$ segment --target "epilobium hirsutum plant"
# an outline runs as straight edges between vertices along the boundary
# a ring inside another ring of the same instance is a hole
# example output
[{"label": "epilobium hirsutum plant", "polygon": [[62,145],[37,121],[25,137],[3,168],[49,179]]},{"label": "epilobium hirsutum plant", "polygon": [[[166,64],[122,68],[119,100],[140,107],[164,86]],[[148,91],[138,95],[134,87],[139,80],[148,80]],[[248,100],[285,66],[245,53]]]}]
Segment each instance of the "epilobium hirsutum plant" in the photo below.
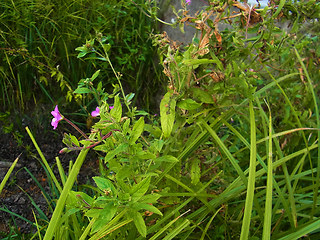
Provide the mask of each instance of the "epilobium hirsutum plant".
[{"label": "epilobium hirsutum plant", "polygon": [[[89,222],[85,228],[76,230],[80,233],[79,239],[134,239],[254,239],[296,239],[317,233],[319,226],[318,210],[320,162],[319,153],[319,114],[315,88],[319,90],[314,81],[319,78],[319,54],[317,44],[308,36],[302,40],[275,27],[274,20],[295,8],[281,0],[277,6],[272,2],[270,7],[263,10],[249,8],[237,1],[212,1],[208,9],[193,17],[184,12],[179,22],[193,24],[201,33],[183,50],[167,38],[155,39],[163,49],[163,69],[169,81],[168,91],[161,100],[160,109],[161,129],[157,124],[151,125],[131,105],[132,94],[125,94],[121,84],[121,75],[112,65],[107,53],[110,46],[104,40],[99,42],[101,51],[83,46],[78,49],[81,58],[91,53],[90,59],[108,62],[118,81],[115,91],[109,96],[98,83],[96,88],[92,81],[98,78],[98,72],[89,79],[81,80],[76,91],[80,94],[93,94],[99,106],[92,113],[97,122],[91,127],[90,135],[80,141],[69,135],[65,138],[69,145],[81,151],[69,175],[48,228],[45,239],[51,239],[74,211],[81,215]],[[96,186],[89,193],[71,191],[71,187],[89,149],[99,152],[102,176],[93,177]],[[217,24],[221,21],[232,23],[234,27],[219,32]],[[70,211],[61,217],[67,200]],[[55,110],[54,123],[61,121],[58,114]],[[239,8],[239,12],[228,10],[231,6]],[[109,99],[113,99],[113,109],[109,107]],[[214,13],[214,22],[209,18]],[[304,51],[307,46],[311,51]]]}]

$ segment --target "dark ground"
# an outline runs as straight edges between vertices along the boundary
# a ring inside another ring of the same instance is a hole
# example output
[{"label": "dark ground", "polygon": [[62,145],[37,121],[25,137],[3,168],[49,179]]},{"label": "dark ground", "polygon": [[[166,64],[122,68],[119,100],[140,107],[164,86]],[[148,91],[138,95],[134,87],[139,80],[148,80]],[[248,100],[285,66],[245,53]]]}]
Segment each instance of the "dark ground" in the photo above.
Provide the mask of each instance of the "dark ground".
[{"label": "dark ground", "polygon": [[[26,170],[27,169],[32,173],[41,184],[46,192],[50,194],[50,189],[47,180],[46,174],[40,163],[41,159],[34,146],[30,138],[24,128],[27,125],[32,132],[41,150],[50,166],[54,166],[56,162],[55,157],[58,155],[65,171],[67,171],[70,160],[76,161],[77,152],[59,155],[59,151],[65,146],[62,142],[63,133],[72,131],[66,123],[60,123],[57,129],[53,132],[50,122],[52,117],[48,114],[44,119],[41,119],[40,124],[33,122],[38,119],[33,118],[20,122],[20,126],[13,129],[19,129],[18,132],[3,133],[3,129],[6,127],[4,123],[0,121],[0,183],[4,177],[12,162],[21,154],[19,161],[0,195],[0,237],[6,236],[5,234],[9,232],[11,228],[18,227],[22,233],[34,232],[35,228],[25,221],[2,210],[1,209],[7,209],[16,214],[35,222],[32,211],[37,212],[29,197],[31,197],[43,212],[49,217],[51,213],[48,209],[48,205],[39,188]],[[92,176],[99,175],[98,164],[98,157],[90,150],[79,175],[77,185],[84,184],[91,180]],[[53,169],[58,181],[60,178],[56,165]],[[19,145],[19,141],[17,137],[20,133],[22,144]],[[80,135],[75,133],[75,136]]]}]

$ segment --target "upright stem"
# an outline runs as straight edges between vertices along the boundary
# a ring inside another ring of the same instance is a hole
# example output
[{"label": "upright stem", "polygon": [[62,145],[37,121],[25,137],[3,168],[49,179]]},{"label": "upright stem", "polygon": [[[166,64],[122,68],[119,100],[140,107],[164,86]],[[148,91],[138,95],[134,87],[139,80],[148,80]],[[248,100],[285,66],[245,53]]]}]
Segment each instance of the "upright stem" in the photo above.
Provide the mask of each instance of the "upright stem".
[{"label": "upright stem", "polygon": [[[107,52],[103,47],[106,58],[107,61],[111,67],[112,70],[115,76],[116,77],[121,90],[121,92],[123,96],[124,102],[129,112],[130,112],[130,110],[129,106],[127,102],[127,99],[125,94],[120,80],[118,72],[117,74],[115,70],[113,67],[112,62],[111,62]],[[104,45],[101,42],[99,43],[102,45]]]}]

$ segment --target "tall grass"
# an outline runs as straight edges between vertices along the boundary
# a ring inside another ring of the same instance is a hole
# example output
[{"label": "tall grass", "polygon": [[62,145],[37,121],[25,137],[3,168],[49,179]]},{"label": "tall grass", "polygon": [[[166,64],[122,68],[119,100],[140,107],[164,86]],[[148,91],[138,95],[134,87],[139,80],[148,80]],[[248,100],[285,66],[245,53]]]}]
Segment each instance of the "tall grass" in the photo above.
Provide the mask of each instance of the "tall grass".
[{"label": "tall grass", "polygon": [[[0,69],[1,78],[0,83],[1,88],[0,99],[3,103],[0,110],[4,111],[15,108],[24,110],[25,106],[31,107],[35,104],[49,101],[53,103],[75,100],[82,106],[88,105],[91,99],[80,99],[73,94],[79,80],[93,74],[97,67],[101,67],[100,63],[93,61],[89,63],[78,60],[75,48],[81,45],[84,39],[91,40],[101,33],[107,36],[108,40],[112,47],[110,56],[117,72],[121,72],[126,89],[135,89],[141,105],[148,108],[152,105],[152,97],[155,93],[155,87],[161,86],[161,80],[157,75],[159,71],[153,63],[156,51],[152,46],[152,41],[149,35],[156,28],[156,24],[139,10],[131,1],[110,1],[106,2],[100,1],[70,1],[56,0],[47,2],[30,0],[21,0],[15,1],[5,0],[0,3],[1,14],[0,19],[1,32],[0,37],[0,55],[4,62]],[[105,70],[103,74],[103,86],[110,88],[116,81],[112,72]],[[146,1],[135,1],[139,5],[146,5]]]}]

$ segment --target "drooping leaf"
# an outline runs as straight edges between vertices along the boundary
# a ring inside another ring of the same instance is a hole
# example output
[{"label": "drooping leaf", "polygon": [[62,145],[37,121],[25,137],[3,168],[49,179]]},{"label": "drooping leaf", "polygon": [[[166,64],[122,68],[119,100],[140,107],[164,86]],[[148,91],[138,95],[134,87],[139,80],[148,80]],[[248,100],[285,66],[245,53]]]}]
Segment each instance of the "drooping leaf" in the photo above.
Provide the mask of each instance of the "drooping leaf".
[{"label": "drooping leaf", "polygon": [[131,211],[131,214],[133,218],[134,223],[138,231],[141,235],[142,237],[146,237],[147,231],[147,229],[144,221],[140,213],[135,211]]},{"label": "drooping leaf", "polygon": [[167,92],[161,101],[160,106],[160,116],[162,131],[165,138],[168,138],[170,135],[172,131],[175,119],[175,115],[176,99],[173,93],[171,92]]},{"label": "drooping leaf", "polygon": [[141,135],[144,129],[144,117],[140,117],[139,120],[134,124],[130,137],[130,141],[129,139],[130,144],[134,144],[138,139]]}]

